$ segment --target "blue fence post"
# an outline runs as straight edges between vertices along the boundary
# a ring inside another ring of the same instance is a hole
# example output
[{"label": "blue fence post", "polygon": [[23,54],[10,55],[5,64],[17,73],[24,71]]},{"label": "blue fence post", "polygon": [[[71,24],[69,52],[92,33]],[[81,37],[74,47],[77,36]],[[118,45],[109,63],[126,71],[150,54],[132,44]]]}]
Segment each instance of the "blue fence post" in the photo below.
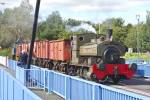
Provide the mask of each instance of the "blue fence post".
[{"label": "blue fence post", "polygon": [[1,85],[0,87],[1,91],[0,89],[1,93],[1,100],[4,100],[4,86],[3,88],[4,84],[4,73],[2,69],[0,69],[0,84],[1,82],[0,86]]},{"label": "blue fence post", "polygon": [[95,91],[96,93],[95,89],[95,85],[93,85],[92,88],[92,100],[95,100]]},{"label": "blue fence post", "polygon": [[46,89],[46,68],[44,68],[44,92]]},{"label": "blue fence post", "polygon": [[100,85],[94,84],[93,83],[92,90],[92,100],[102,100],[102,89]]},{"label": "blue fence post", "polygon": [[65,82],[66,80],[65,89],[65,100],[71,100],[71,77],[66,77]]},{"label": "blue fence post", "polygon": [[22,88],[22,100],[24,100],[24,90]]},{"label": "blue fence post", "polygon": [[16,79],[19,79],[20,80],[19,76],[21,76],[19,74],[20,70],[19,72],[19,67],[17,67],[16,72]]},{"label": "blue fence post", "polygon": [[49,71],[48,74],[48,91],[50,94],[53,90],[53,84],[54,78],[53,80],[54,73],[51,71]]},{"label": "blue fence post", "polygon": [[16,73],[17,61],[14,61],[15,62],[15,66],[14,69]]},{"label": "blue fence post", "polygon": [[13,96],[12,100],[14,100],[14,79],[13,81],[13,88],[12,86],[13,90]]}]

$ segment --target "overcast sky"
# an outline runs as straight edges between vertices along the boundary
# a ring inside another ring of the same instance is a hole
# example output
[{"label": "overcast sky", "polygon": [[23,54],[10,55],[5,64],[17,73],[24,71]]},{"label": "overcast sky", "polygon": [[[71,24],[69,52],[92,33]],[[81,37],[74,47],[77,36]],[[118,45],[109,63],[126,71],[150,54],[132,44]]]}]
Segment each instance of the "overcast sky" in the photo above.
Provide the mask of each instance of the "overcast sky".
[{"label": "overcast sky", "polygon": [[[64,19],[71,18],[82,20],[89,20],[93,22],[101,22],[108,18],[115,17],[120,17],[124,19],[126,23],[131,23],[135,24],[137,23],[136,16],[138,13],[140,16],[140,21],[145,21],[146,17],[146,11],[149,10],[150,10],[150,0],[41,0],[40,15],[44,19],[53,11],[58,10]],[[0,0],[0,2],[6,2],[6,4],[4,5],[0,5],[0,8],[1,10],[8,7],[12,8],[19,5],[21,1],[22,0]],[[29,0],[30,4],[34,6],[35,8],[35,4],[36,0]]]}]

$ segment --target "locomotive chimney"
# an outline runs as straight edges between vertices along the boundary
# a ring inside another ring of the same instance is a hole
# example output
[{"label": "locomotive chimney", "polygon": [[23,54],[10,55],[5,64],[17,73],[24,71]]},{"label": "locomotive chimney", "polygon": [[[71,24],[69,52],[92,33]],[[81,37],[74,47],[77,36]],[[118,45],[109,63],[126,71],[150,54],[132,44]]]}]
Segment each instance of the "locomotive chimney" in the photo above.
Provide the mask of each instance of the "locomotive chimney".
[{"label": "locomotive chimney", "polygon": [[106,39],[110,41],[112,41],[112,37],[113,31],[112,29],[107,29]]}]

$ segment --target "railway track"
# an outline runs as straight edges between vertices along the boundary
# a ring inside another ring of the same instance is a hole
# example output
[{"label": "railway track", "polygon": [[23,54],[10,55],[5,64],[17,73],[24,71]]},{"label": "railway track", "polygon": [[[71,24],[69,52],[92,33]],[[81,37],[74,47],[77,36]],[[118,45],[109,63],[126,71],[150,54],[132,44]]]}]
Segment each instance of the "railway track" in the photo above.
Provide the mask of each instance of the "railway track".
[{"label": "railway track", "polygon": [[122,81],[118,84],[117,85],[113,85],[109,83],[107,83],[107,85],[120,89],[128,91],[139,94],[150,97],[150,79],[138,78],[134,78],[130,80],[126,80]]},{"label": "railway track", "polygon": [[[110,81],[103,83],[102,84],[113,87],[119,89],[124,90],[138,94],[145,96],[146,96],[150,97],[150,78],[133,78],[129,80],[125,80],[121,81],[116,85],[113,85],[115,84],[111,81]],[[80,78],[82,77],[76,76],[74,76]]]}]

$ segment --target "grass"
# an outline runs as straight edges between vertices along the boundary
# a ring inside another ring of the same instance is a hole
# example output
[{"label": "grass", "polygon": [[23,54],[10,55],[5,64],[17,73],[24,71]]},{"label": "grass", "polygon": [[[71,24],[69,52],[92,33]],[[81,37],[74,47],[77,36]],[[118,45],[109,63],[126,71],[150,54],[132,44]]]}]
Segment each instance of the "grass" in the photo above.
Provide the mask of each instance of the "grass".
[{"label": "grass", "polygon": [[150,59],[150,53],[138,53],[140,54],[136,53],[126,53],[124,57],[127,59],[137,59],[139,57],[141,59]]}]

